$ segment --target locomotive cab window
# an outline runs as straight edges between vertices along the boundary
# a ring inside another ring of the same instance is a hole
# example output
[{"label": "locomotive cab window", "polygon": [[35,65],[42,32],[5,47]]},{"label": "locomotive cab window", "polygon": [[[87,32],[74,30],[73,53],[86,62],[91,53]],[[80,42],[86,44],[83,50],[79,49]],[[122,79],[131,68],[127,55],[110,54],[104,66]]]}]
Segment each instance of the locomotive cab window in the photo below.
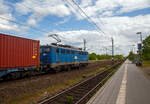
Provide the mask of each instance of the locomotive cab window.
[{"label": "locomotive cab window", "polygon": [[56,53],[59,53],[59,48],[57,48],[56,51]]},{"label": "locomotive cab window", "polygon": [[82,55],[84,55],[84,52],[82,52]]},{"label": "locomotive cab window", "polygon": [[82,53],[80,50],[79,54],[81,55]]},{"label": "locomotive cab window", "polygon": [[63,49],[61,49],[61,53],[63,53]]},{"label": "locomotive cab window", "polygon": [[77,50],[76,52],[75,50],[75,54],[78,54]]},{"label": "locomotive cab window", "polygon": [[48,53],[50,50],[50,48],[45,48],[44,51],[46,53]]},{"label": "locomotive cab window", "polygon": [[67,50],[66,53],[69,54],[70,54],[70,50]]},{"label": "locomotive cab window", "polygon": [[88,55],[88,52],[86,52],[86,55]]},{"label": "locomotive cab window", "polygon": [[78,50],[77,52],[78,56],[80,53]]},{"label": "locomotive cab window", "polygon": [[76,50],[76,54],[79,54],[78,50],[77,52]]},{"label": "locomotive cab window", "polygon": [[61,53],[65,54],[65,49],[61,49]]},{"label": "locomotive cab window", "polygon": [[74,54],[74,51],[72,49],[71,53]]},{"label": "locomotive cab window", "polygon": [[85,51],[84,53],[83,51],[83,55],[86,55]]}]

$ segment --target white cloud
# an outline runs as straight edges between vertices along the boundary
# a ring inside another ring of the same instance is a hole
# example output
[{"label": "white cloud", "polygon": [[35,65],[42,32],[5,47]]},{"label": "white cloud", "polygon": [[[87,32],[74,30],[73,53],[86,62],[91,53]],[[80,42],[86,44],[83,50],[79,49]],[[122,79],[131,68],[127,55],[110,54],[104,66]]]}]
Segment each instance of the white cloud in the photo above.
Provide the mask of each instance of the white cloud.
[{"label": "white cloud", "polygon": [[122,7],[121,10],[118,11],[119,13],[130,12],[132,11],[141,9],[150,7],[150,1],[148,0],[118,0],[119,5]]},{"label": "white cloud", "polygon": [[[98,0],[93,3],[92,2],[94,1],[90,0],[89,0],[85,3],[86,0],[82,0],[81,4],[80,5],[83,10],[89,15],[87,16],[93,17],[98,16],[102,16],[104,15],[102,14],[107,14],[103,16],[111,16],[116,14],[113,13],[121,14],[119,13],[131,12],[137,10],[146,8],[150,7],[150,0]],[[110,15],[107,15],[108,14]]]},{"label": "white cloud", "polygon": [[93,0],[82,0],[81,3],[82,7],[88,7],[88,6],[93,4],[92,1]]},{"label": "white cloud", "polygon": [[[96,42],[100,41],[97,39],[98,37],[103,39],[105,38],[101,38],[104,36],[101,36],[95,31],[80,30],[78,30],[80,31],[73,31],[57,32],[57,33],[62,40],[62,44],[70,44],[75,46],[82,47],[83,45],[83,39],[86,39],[88,44],[89,45],[93,44],[97,44]],[[47,44],[51,42],[55,42],[56,41],[51,38],[48,38],[48,34],[46,34],[38,38],[39,39],[41,40],[41,44]],[[95,42],[92,41],[95,40]]]},{"label": "white cloud", "polygon": [[27,23],[31,25],[36,25],[36,20],[32,18],[28,20]]},{"label": "white cloud", "polygon": [[6,13],[4,14],[0,14],[0,30],[5,31],[21,32],[23,33],[24,32],[30,28],[27,26],[25,26],[21,25],[21,26],[17,24],[15,23],[17,23],[15,18],[13,17],[12,16],[10,13]]},{"label": "white cloud", "polygon": [[[114,37],[116,49],[115,53],[122,53],[127,56],[128,50],[132,48],[132,44],[139,42],[139,37],[136,33],[136,32],[141,31],[144,37],[150,32],[149,27],[150,29],[150,14],[148,15],[139,15],[134,17],[130,17],[126,16],[122,17],[114,16],[117,14],[125,13],[130,12],[141,9],[150,7],[150,0],[94,0],[96,1],[90,0],[81,0],[80,4],[79,4],[81,7],[87,14],[89,16],[95,21],[106,34],[105,35],[101,33],[101,34],[95,31],[96,30],[91,31],[87,30],[65,31],[52,31],[59,34],[62,36],[61,38],[64,44],[70,44],[81,47],[83,46],[83,39],[85,38],[87,41],[87,48],[88,48],[90,52],[104,53],[101,48],[106,47],[111,48],[111,41],[110,36]],[[39,22],[45,17],[50,15],[54,15],[60,17],[66,17],[63,21],[57,22],[56,25],[64,24],[66,22],[70,19],[66,16],[73,17],[72,14],[76,14],[75,15],[77,19],[78,20],[87,18],[85,16],[84,18],[78,13],[80,12],[78,8],[72,3],[68,0],[76,10],[75,10],[69,5],[65,5],[69,3],[62,0],[24,0],[15,4],[15,9],[19,16],[20,15],[29,15],[27,22],[29,25],[36,26],[38,22]],[[0,19],[0,29],[2,30],[6,30],[19,31],[24,28],[24,29],[28,29],[28,27],[21,27],[17,25],[6,20]],[[6,5],[4,5],[3,0],[0,0],[0,16],[9,18],[10,20],[14,20],[13,15],[10,7]],[[55,42],[55,40],[47,37],[47,34],[44,35],[39,37],[38,39],[41,40],[41,44],[48,44],[51,42]],[[103,24],[99,22],[103,20]],[[82,12],[81,14],[84,16]]]},{"label": "white cloud", "polygon": [[61,17],[67,16],[70,15],[70,11],[68,7],[65,5],[63,1],[59,0],[42,0],[44,1],[38,0],[40,1],[34,0],[24,0],[23,2],[19,2],[15,4],[16,11],[21,14],[24,15],[28,15],[26,14],[31,13],[30,20],[28,20],[28,22],[30,25],[34,25],[38,22],[44,17],[50,15],[55,15]]},{"label": "white cloud", "polygon": [[0,30],[3,31],[9,31],[13,32],[11,31],[16,32],[22,32],[22,33],[29,29],[29,27],[25,26],[21,26],[17,24],[17,22],[16,18],[13,17],[12,10],[13,12],[12,8],[5,3],[4,4],[4,0],[0,0]]},{"label": "white cloud", "polygon": [[10,22],[8,21],[11,20],[15,20],[15,18],[13,18],[11,12],[11,8],[10,8],[6,5],[5,5],[3,0],[0,0],[0,30],[9,30],[18,31],[19,30],[17,25]]},{"label": "white cloud", "polygon": [[[38,0],[40,1],[34,0],[24,0],[24,1],[16,3],[15,6],[17,12],[23,15],[25,15],[29,13],[31,13],[31,15],[29,19],[36,21],[33,24],[38,22],[44,17],[50,15],[55,15],[60,17],[69,16],[73,13],[76,15],[77,19],[83,19],[83,17],[86,18],[83,13],[79,10],[77,6],[70,1],[69,0],[65,2],[63,1],[65,0],[42,0],[44,1]],[[130,12],[132,11],[150,7],[150,1],[148,0],[95,0],[97,1],[89,0],[81,0],[80,7],[86,12],[88,16],[93,17],[103,17],[103,16],[107,17],[115,15],[114,13],[120,14],[121,13]],[[66,5],[67,3],[67,7]],[[29,22],[28,23],[30,24]],[[32,22],[31,24],[32,25]]]},{"label": "white cloud", "polygon": [[102,14],[103,18],[104,16],[108,17],[109,16],[113,16],[113,12],[111,11],[107,11],[103,13]]},{"label": "white cloud", "polygon": [[5,1],[1,0],[0,1],[0,14],[4,14],[10,10],[10,8],[2,3]]},{"label": "white cloud", "polygon": [[69,18],[66,18],[62,21],[56,23],[57,26],[65,23],[70,20],[70,16]]},{"label": "white cloud", "polygon": [[[111,40],[110,36],[113,36],[116,49],[115,47],[115,54],[122,54],[127,55],[130,49],[131,50],[133,48],[132,44],[136,44],[141,41],[140,40],[139,36],[136,33],[139,31],[141,31],[143,35],[143,37],[147,36],[148,33],[150,33],[150,29],[149,31],[150,25],[150,15],[141,16],[143,15],[139,16],[133,17],[109,17],[101,18],[104,23],[104,25],[101,25],[102,30],[105,31],[106,35],[98,33],[97,31],[79,30],[74,31],[56,32],[57,33],[61,36],[60,38],[62,39],[62,43],[74,45],[79,47],[83,47],[83,39],[86,39],[87,41],[87,48],[90,49],[89,52],[104,53],[105,53],[104,48],[102,47],[106,47],[110,49],[111,50]],[[46,44],[51,42],[52,39],[48,39],[46,34],[44,37],[42,36],[37,39],[40,39],[42,44]],[[110,53],[111,55],[111,51],[108,51]],[[98,20],[97,23],[99,23]],[[55,40],[52,41],[55,42]],[[65,38],[62,38],[63,37]]]}]

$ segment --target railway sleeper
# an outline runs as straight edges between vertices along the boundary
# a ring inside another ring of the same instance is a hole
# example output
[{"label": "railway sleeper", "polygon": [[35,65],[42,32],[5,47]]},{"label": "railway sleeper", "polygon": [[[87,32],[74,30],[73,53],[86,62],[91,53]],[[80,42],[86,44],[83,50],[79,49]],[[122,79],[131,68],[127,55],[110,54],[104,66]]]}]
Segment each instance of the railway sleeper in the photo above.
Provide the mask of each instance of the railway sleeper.
[{"label": "railway sleeper", "polygon": [[87,91],[83,91],[85,92],[71,92],[66,94],[66,95],[71,96],[79,96],[83,95],[87,93]]},{"label": "railway sleeper", "polygon": [[89,91],[86,89],[84,89],[80,90],[82,89],[77,89],[69,92],[78,93],[83,93]]},{"label": "railway sleeper", "polygon": [[[69,97],[69,96],[73,98],[73,102],[77,102],[82,96],[78,96],[77,94],[77,96],[71,95],[67,95],[63,97],[62,98],[55,101],[53,102],[55,103],[56,102],[59,104],[66,104],[67,102],[67,97]],[[49,103],[49,104],[53,104],[53,103]]]}]

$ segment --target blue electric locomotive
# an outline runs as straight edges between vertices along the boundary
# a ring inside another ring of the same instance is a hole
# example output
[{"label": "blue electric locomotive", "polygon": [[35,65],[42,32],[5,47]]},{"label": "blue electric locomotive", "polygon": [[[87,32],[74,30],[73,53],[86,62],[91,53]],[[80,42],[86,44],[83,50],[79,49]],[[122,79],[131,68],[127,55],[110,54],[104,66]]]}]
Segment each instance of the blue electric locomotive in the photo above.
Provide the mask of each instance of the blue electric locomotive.
[{"label": "blue electric locomotive", "polygon": [[60,70],[65,68],[69,69],[68,68],[84,66],[88,64],[88,52],[84,51],[81,50],[83,49],[72,47],[73,46],[63,45],[51,44],[53,45],[41,46],[40,49],[40,55],[41,69],[42,67],[45,71],[46,69],[44,68],[51,69]]}]

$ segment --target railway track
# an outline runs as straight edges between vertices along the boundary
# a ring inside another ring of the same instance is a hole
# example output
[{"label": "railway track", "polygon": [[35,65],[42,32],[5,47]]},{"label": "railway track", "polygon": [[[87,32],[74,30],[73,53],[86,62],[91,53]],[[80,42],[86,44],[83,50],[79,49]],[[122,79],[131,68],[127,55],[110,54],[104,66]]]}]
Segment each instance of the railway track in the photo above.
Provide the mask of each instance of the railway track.
[{"label": "railway track", "polygon": [[116,69],[115,68],[121,63],[117,63],[119,64],[116,64],[111,67],[100,72],[93,76],[92,76],[89,78],[69,88],[64,91],[61,92],[52,97],[46,99],[38,103],[41,104],[86,104],[86,103],[100,87],[101,87],[108,77],[110,77],[114,73]]},{"label": "railway track", "polygon": [[[15,73],[17,72],[11,73],[7,75],[2,78],[0,78],[0,83],[4,83],[3,82],[5,83],[6,82],[18,80],[26,78],[37,77],[43,75],[50,74],[54,74],[58,72],[60,72],[69,71],[66,69],[58,71],[56,71],[52,70],[48,72],[33,71],[28,71],[22,72],[24,71],[20,72]],[[105,64],[105,62],[112,62],[108,60],[102,60],[104,61],[100,61],[94,62],[90,61],[89,64],[98,63],[99,62],[101,64],[100,62],[102,62],[102,64]],[[81,69],[81,70],[86,67],[81,67],[79,68],[72,68],[72,70]]]}]

